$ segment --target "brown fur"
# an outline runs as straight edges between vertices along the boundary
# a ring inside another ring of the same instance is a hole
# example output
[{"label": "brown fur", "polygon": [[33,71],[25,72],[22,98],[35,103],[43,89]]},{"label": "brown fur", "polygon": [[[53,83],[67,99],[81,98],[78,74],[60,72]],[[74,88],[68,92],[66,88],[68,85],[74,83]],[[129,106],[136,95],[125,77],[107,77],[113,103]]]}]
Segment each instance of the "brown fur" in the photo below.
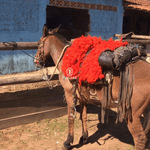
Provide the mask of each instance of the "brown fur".
[{"label": "brown fur", "polygon": [[[129,119],[127,119],[127,125],[130,132],[134,140],[135,148],[137,150],[144,150],[146,146],[147,138],[147,136],[144,131],[140,118],[143,113],[145,113],[149,117],[148,113],[150,112],[149,108],[150,102],[150,64],[147,63],[143,61],[139,60],[133,64],[129,64],[133,66],[133,92],[131,100],[132,117],[132,121]],[[73,95],[73,91],[71,90],[73,86],[70,82],[69,79],[65,78],[64,77],[63,73],[61,71],[61,66],[62,62],[60,62],[58,66],[58,70],[60,71],[59,78],[61,84],[64,89],[65,93],[65,95],[68,107],[68,137],[65,143],[64,144],[64,149],[69,149],[70,145],[70,143],[73,143],[74,132],[73,128],[74,118],[71,114],[74,114],[74,109],[72,108],[74,105]],[[82,137],[83,143],[86,143],[88,138],[87,123],[86,125],[87,117],[87,102],[90,103],[94,104],[99,105],[102,103],[102,89],[103,89],[102,85],[100,85],[96,87],[97,93],[99,100],[94,102],[90,100],[90,96],[89,92],[90,88],[85,84],[78,88],[82,90],[81,94],[77,93],[79,98],[81,115],[82,127],[83,135]],[[55,64],[56,64],[59,57],[63,48],[64,48],[65,44],[54,35],[49,35],[45,41],[44,46],[44,55],[47,60],[50,56],[51,56]],[[113,99],[117,100],[118,96],[119,87],[120,79],[119,81],[119,76],[114,76],[112,88],[112,93]],[[50,32],[52,33],[51,34],[56,31],[54,30]],[[36,56],[38,57],[38,50]],[[150,120],[146,122],[150,123]]]}]

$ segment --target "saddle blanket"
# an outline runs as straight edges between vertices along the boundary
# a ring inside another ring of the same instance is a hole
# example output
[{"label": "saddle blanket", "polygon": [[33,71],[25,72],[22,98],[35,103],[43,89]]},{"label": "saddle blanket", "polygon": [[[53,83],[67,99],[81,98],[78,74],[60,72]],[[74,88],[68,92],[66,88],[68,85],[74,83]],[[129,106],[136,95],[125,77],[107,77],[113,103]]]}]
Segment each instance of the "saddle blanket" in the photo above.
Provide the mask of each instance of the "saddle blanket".
[{"label": "saddle blanket", "polygon": [[108,49],[112,51],[113,51],[117,48],[123,46],[125,46],[129,43],[127,42],[122,42],[122,40],[118,41],[114,41],[111,37],[109,40],[102,40],[101,37],[91,37],[90,35],[86,37],[85,36],[81,36],[81,37],[75,39],[70,47],[66,51],[62,60],[62,66],[61,68],[66,78],[67,77],[70,79],[74,79],[79,78],[79,82],[81,86],[82,81],[86,81],[91,84],[92,84],[98,80],[104,78],[104,76],[102,72],[102,67],[99,65],[98,58],[101,53],[102,52]]}]

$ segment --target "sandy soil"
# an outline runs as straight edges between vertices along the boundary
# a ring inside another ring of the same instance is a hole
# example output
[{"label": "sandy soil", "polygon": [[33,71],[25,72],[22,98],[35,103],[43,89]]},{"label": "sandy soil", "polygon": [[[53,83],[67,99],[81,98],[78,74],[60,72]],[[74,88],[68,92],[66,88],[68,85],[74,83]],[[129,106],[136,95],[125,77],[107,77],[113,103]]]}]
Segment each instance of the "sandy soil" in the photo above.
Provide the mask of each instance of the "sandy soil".
[{"label": "sandy soil", "polygon": [[[67,138],[67,115],[59,118],[51,119],[53,120],[47,119],[39,121],[41,122],[36,122],[29,124],[21,125],[0,130],[0,150],[60,150],[63,143]],[[98,107],[89,105],[88,110],[88,120],[87,120],[89,136],[88,143],[85,145],[80,144],[80,138],[82,134],[82,129],[81,122],[79,119],[79,111],[77,106],[77,113],[75,121],[74,130],[74,142],[71,148],[73,150],[107,150],[132,150],[134,149],[132,137],[128,130],[125,122],[121,123],[115,124],[116,114],[115,110],[110,110],[109,112],[108,123],[104,124],[100,123],[99,115],[101,110]],[[0,88],[0,93],[7,92],[12,92],[24,90],[38,89],[38,88],[47,86],[47,83],[43,82],[39,83],[29,84],[2,86]]]},{"label": "sandy soil", "polygon": [[[0,149],[3,150],[61,150],[61,146],[62,146],[67,137],[67,115],[64,116],[59,118],[57,118],[50,120],[49,119],[41,120],[40,122],[36,122],[29,124],[12,127],[6,129],[0,130]],[[131,136],[126,126],[125,122],[121,123],[115,124],[116,115],[115,111],[110,111],[109,116],[109,122],[106,124],[101,124],[99,120],[99,116],[100,108],[93,106],[89,106],[88,110],[88,122],[87,120],[89,135],[88,144],[85,145],[79,144],[80,138],[82,133],[81,122],[79,119],[79,114],[77,111],[77,115],[75,121],[74,131],[75,135],[74,138],[74,142],[72,145],[71,149],[74,150],[78,149],[81,150],[132,150],[134,149],[133,145],[133,141]]]}]

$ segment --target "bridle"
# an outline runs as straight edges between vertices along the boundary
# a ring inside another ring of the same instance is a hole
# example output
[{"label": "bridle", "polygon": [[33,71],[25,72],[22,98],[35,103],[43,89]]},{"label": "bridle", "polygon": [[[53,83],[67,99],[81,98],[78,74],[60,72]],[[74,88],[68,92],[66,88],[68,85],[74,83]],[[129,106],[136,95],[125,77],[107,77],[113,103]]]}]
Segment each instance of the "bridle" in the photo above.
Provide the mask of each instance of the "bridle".
[{"label": "bridle", "polygon": [[45,36],[47,37],[41,37],[39,41],[38,42],[38,51],[39,51],[38,55],[39,56],[35,55],[35,60],[34,61],[35,65],[38,64],[42,65],[44,67],[45,66],[45,62],[44,51],[44,44],[49,35]]},{"label": "bridle", "polygon": [[[50,35],[55,35],[53,34],[49,34],[45,37],[41,37],[38,43],[38,49],[39,53],[37,58],[37,55],[35,55],[35,58],[34,63],[37,64],[41,64],[39,65],[43,64],[42,67],[43,69],[45,65],[44,49],[44,44],[46,40]],[[68,44],[69,45],[65,45],[58,59],[53,72],[50,78],[48,79],[51,80],[58,66],[58,65],[60,62],[62,58],[67,47],[71,46]]]}]

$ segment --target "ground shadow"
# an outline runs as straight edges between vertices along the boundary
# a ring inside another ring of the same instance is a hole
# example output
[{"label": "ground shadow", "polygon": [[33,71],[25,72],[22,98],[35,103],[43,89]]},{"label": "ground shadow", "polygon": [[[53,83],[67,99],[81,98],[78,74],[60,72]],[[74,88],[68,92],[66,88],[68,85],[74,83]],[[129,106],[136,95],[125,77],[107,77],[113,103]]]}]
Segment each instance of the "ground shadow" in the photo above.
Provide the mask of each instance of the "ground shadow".
[{"label": "ground shadow", "polygon": [[[100,145],[101,145],[98,141],[98,139],[106,135],[106,134],[110,134],[110,136],[105,139],[104,139],[103,143],[104,145],[106,140],[116,138],[122,142],[125,143],[133,145],[133,139],[129,131],[128,130],[127,126],[125,121],[121,122],[123,123],[118,122],[117,124],[115,123],[116,119],[117,112],[116,114],[116,112],[109,109],[108,119],[108,123],[106,123],[102,124],[100,121],[101,108],[93,105],[88,105],[88,113],[97,114],[98,114],[99,122],[97,126],[97,131],[90,136],[89,136],[87,145],[88,144],[91,143],[91,144],[96,142]],[[80,141],[79,144],[72,146],[72,148],[78,148],[82,147],[82,145]],[[79,111],[79,109],[77,106],[77,111]],[[88,121],[90,121],[89,119]]]}]

